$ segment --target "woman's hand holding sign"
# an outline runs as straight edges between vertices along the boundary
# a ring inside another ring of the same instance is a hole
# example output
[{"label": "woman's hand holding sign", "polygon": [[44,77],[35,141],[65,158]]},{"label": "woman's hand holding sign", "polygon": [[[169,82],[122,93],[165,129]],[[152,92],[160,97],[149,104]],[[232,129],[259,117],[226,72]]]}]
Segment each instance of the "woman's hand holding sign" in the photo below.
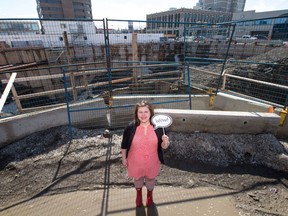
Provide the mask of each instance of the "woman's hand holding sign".
[{"label": "woman's hand holding sign", "polygon": [[161,146],[163,149],[167,149],[169,145],[169,137],[165,134],[163,134],[162,138],[162,142]]},{"label": "woman's hand holding sign", "polygon": [[162,141],[161,147],[164,149],[167,149],[169,145],[169,138],[165,133],[164,128],[169,127],[172,123],[172,118],[170,116],[162,114],[156,114],[158,115],[154,115],[151,120],[154,125],[154,129],[156,129],[160,127],[163,128],[163,132]]}]

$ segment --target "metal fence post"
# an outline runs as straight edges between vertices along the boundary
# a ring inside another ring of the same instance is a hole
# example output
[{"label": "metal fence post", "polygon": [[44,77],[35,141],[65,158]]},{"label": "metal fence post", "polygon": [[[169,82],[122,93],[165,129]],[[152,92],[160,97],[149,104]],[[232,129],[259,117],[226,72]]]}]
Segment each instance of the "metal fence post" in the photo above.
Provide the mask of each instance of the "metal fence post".
[{"label": "metal fence post", "polygon": [[219,90],[220,84],[222,79],[221,79],[223,75],[224,70],[226,65],[227,60],[229,51],[230,49],[230,47],[234,33],[235,32],[236,24],[233,24],[232,32],[229,40],[227,49],[225,55],[224,61],[222,66],[221,73],[219,77],[219,78],[216,90],[215,96],[216,96]]},{"label": "metal fence post", "polygon": [[67,81],[66,72],[67,72],[65,68],[62,67],[63,79],[64,86],[65,90],[65,94],[66,104],[67,110],[68,122],[68,126],[69,134],[70,142],[71,142],[73,137],[72,136],[72,130],[71,117],[70,113],[69,100],[69,93],[67,87]]}]

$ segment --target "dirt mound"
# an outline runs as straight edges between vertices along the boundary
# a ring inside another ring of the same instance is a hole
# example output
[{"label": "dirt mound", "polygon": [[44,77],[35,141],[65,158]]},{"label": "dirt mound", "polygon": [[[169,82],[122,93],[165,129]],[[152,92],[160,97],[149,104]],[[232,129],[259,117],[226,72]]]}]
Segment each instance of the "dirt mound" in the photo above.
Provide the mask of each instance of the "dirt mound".
[{"label": "dirt mound", "polygon": [[[161,172],[157,180],[157,185],[168,186],[178,186],[187,187],[210,186],[227,189],[233,192],[238,208],[251,215],[287,215],[288,186],[287,177],[287,172],[276,171],[272,164],[280,162],[275,160],[281,154],[286,154],[287,142],[279,141],[271,135],[238,135],[186,134],[174,133],[170,132],[171,146],[165,152],[166,165],[162,166]],[[109,185],[113,187],[133,187],[133,181],[127,178],[126,170],[121,164],[120,144],[122,139],[122,130],[111,131],[110,136],[103,136],[104,130],[85,130],[73,129],[73,140],[70,144],[67,127],[59,127],[33,134],[0,150],[1,169],[0,174],[1,181],[0,186],[1,208],[9,206],[20,201],[43,195],[66,193],[70,191],[81,190],[96,190]],[[242,149],[240,145],[244,145]]]}]

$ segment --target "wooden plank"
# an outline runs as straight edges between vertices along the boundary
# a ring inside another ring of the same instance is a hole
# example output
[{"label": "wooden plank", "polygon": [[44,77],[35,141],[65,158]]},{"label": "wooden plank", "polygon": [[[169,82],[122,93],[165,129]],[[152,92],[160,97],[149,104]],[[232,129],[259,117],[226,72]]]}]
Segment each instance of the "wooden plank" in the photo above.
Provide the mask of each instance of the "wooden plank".
[{"label": "wooden plank", "polygon": [[[22,82],[32,81],[39,80],[45,80],[49,79],[62,78],[63,76],[63,74],[54,74],[52,75],[47,75],[37,76],[29,77],[17,78],[15,79],[15,83]],[[105,70],[98,70],[86,71],[79,73],[74,74],[74,76],[83,76],[84,74],[87,75],[102,73],[106,73],[107,72],[106,68]],[[125,70],[123,69],[114,69],[116,70],[112,70],[112,72],[121,72]],[[4,84],[8,82],[8,80],[7,79],[3,79],[2,82]],[[43,70],[40,68],[39,68],[39,69]]]},{"label": "wooden plank", "polygon": [[6,68],[14,66],[11,64],[9,65],[0,66],[0,70]]},{"label": "wooden plank", "polygon": [[[49,91],[36,93],[23,95],[18,96],[19,99],[25,99],[37,97],[47,95],[63,93],[65,92],[65,89],[56,89],[58,90],[53,90]],[[109,83],[109,81],[104,81],[106,82],[101,82],[90,84],[89,83],[88,88],[95,87],[97,87],[110,84]],[[111,82],[112,84],[124,82],[129,81],[133,79],[133,77],[127,77],[129,78],[124,78],[113,80]],[[165,79],[161,79],[161,81],[173,81],[178,80],[178,78],[163,78]],[[79,90],[87,88],[87,86],[83,85],[85,86],[77,86],[76,89]],[[148,79],[144,81],[160,81],[159,79]],[[67,88],[67,90],[68,92],[73,91],[73,88],[69,87],[71,88]]]},{"label": "wooden plank", "polygon": [[[180,74],[183,72],[179,71],[168,71],[166,72],[161,72],[150,74],[142,75],[142,78],[149,77],[161,76],[166,75]],[[161,79],[162,81],[162,78]]]},{"label": "wooden plank", "polygon": [[8,62],[8,64],[22,64],[22,60],[19,55],[18,52],[19,51],[9,51],[5,52],[5,55]]},{"label": "wooden plank", "polygon": [[136,69],[137,64],[136,61],[138,60],[138,56],[137,53],[138,55],[137,44],[137,33],[133,33],[132,36],[132,60],[133,64],[132,62],[133,67],[132,72],[133,70],[133,82],[136,83],[137,83],[137,67]]},{"label": "wooden plank", "polygon": [[[43,80],[51,79],[56,78],[61,78],[64,76],[61,74],[56,74],[52,75],[46,75],[31,77],[16,78],[15,81],[15,83],[25,82],[28,81]],[[7,80],[2,80],[2,83],[6,83],[9,81]]]},{"label": "wooden plank", "polygon": [[13,71],[11,70],[23,69],[21,68],[36,66],[37,64],[37,62],[33,62],[33,63],[24,64],[15,66],[0,68],[0,72]]},{"label": "wooden plank", "polygon": [[10,91],[12,89],[14,81],[17,75],[17,73],[12,73],[12,74],[1,97],[0,102],[0,112],[1,112],[4,106]]},{"label": "wooden plank", "polygon": [[[19,112],[20,111],[21,113],[22,107],[20,100],[19,100],[17,92],[13,84],[11,90],[12,91],[13,99],[15,100],[16,106]],[[5,74],[8,79],[10,79],[10,74],[7,73]]]},{"label": "wooden plank", "polygon": [[[32,81],[29,81],[27,85],[28,86],[32,87],[32,89],[36,90],[43,89],[42,81],[40,80],[36,80]],[[33,69],[29,70],[27,70],[23,71],[22,75],[23,73],[25,77],[34,77],[38,75],[39,71],[37,71]]]},{"label": "wooden plank", "polygon": [[[25,99],[37,97],[45,95],[57,94],[61,93],[65,93],[65,89],[56,89],[58,90],[54,90],[43,92],[36,93],[21,95],[17,97],[20,99]],[[91,84],[89,84],[88,87],[97,87],[110,84],[109,83],[109,81],[104,81],[106,82],[102,82]],[[116,83],[125,82],[133,79],[131,78],[133,77],[128,77],[130,78],[125,78],[114,80],[112,80],[112,84]],[[84,89],[86,88],[85,84],[84,86],[77,86],[76,89],[79,90]],[[74,89],[70,87],[66,89],[68,90],[66,91],[70,91],[69,92],[73,90]]]},{"label": "wooden plank", "polygon": [[[54,85],[52,81],[52,79],[41,79],[42,85],[43,85],[44,91],[49,91],[55,89]],[[50,69],[42,69],[38,71],[42,73],[40,74],[44,74],[41,76],[48,76],[50,75],[49,70]],[[54,97],[53,97],[54,99],[56,98]]]},{"label": "wooden plank", "polygon": [[143,82],[152,82],[167,81],[175,81],[179,79],[177,78],[162,78],[161,80],[157,79],[144,79]]},{"label": "wooden plank", "polygon": [[34,59],[34,61],[38,62],[43,61],[47,61],[48,57],[47,59],[46,53],[44,49],[34,49],[36,50],[32,50]]},{"label": "wooden plank", "polygon": [[28,63],[35,62],[34,60],[33,53],[32,54],[31,50],[19,50],[19,55],[22,60],[22,62],[26,64]]},{"label": "wooden plank", "polygon": [[223,72],[223,81],[221,90],[225,90],[225,89],[227,78],[226,73],[227,75],[228,71],[226,68]]},{"label": "wooden plank", "polygon": [[[54,79],[58,78],[62,78],[64,76],[61,74],[56,74],[52,75],[46,75],[31,77],[16,78],[14,82],[16,83],[21,82],[31,81],[40,80]],[[144,77],[154,76],[165,75],[175,74],[179,74],[182,72],[178,71],[169,71],[167,72],[160,72],[152,74],[142,75]],[[80,74],[77,74],[77,76],[80,76],[92,74],[92,71],[85,71]],[[2,82],[4,84],[5,84],[9,81],[7,79],[3,79]],[[122,70],[113,70],[113,72],[124,71]],[[105,70],[101,70],[101,73],[106,72],[108,72]],[[93,71],[93,73],[97,73],[100,71]],[[202,70],[201,70],[201,71],[205,72]],[[217,74],[212,74],[215,75]],[[218,73],[217,75],[219,75]]]},{"label": "wooden plank", "polygon": [[[123,78],[115,80],[112,80],[111,82],[112,84],[124,82],[129,81],[133,79],[134,78],[131,77],[127,78]],[[98,86],[108,85],[109,83],[109,81],[104,81],[106,82],[101,82],[90,84],[89,83],[88,87],[100,87]]]},{"label": "wooden plank", "polygon": [[0,52],[0,65],[7,65],[8,63],[6,58],[4,52]]},{"label": "wooden plank", "polygon": [[38,111],[42,111],[44,109],[49,109],[62,106],[66,105],[66,103],[60,103],[58,104],[54,104],[41,106],[30,108],[28,108],[22,109],[22,113],[26,113]]},{"label": "wooden plank", "polygon": [[[72,64],[71,63],[71,59],[72,55],[70,48],[69,50],[69,40],[68,42],[67,32],[65,31],[64,30],[63,35],[64,43],[67,55],[68,65]],[[74,72],[69,72],[68,74],[70,78],[70,82],[73,90],[73,98],[75,102],[77,99],[77,93],[76,89],[75,80]]]},{"label": "wooden plank", "polygon": [[208,74],[214,75],[215,76],[219,76],[220,74],[219,73],[211,72],[210,71],[197,68],[193,67],[189,67],[189,69],[198,71],[207,73]]},{"label": "wooden plank", "polygon": [[288,90],[288,86],[286,86],[278,84],[268,82],[259,80],[252,79],[244,77],[242,77],[230,74],[226,74],[227,77],[231,77],[236,79],[243,80],[256,83],[265,85],[278,88],[286,90]]},{"label": "wooden plank", "polygon": [[[82,78],[86,91],[86,97],[88,97],[90,95],[88,86],[88,82],[87,75],[86,76],[85,71],[82,72],[83,76]],[[80,83],[82,83],[81,78],[80,76]]]}]

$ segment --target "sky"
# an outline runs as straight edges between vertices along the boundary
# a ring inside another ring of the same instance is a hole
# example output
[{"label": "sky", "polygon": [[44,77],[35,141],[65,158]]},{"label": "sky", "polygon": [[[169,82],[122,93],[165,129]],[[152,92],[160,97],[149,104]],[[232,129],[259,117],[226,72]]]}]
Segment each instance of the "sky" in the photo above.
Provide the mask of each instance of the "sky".
[{"label": "sky", "polygon": [[[94,19],[101,19],[105,18],[112,19],[135,20],[146,20],[146,14],[150,14],[169,10],[169,8],[193,8],[199,0],[130,0],[104,0],[100,1],[92,0],[92,11]],[[21,4],[19,0],[0,0],[0,18],[38,18],[36,7],[36,0],[21,0]],[[288,9],[288,0],[246,0],[245,11],[250,10],[256,10],[256,12],[270,11],[277,10],[283,10]]]}]

